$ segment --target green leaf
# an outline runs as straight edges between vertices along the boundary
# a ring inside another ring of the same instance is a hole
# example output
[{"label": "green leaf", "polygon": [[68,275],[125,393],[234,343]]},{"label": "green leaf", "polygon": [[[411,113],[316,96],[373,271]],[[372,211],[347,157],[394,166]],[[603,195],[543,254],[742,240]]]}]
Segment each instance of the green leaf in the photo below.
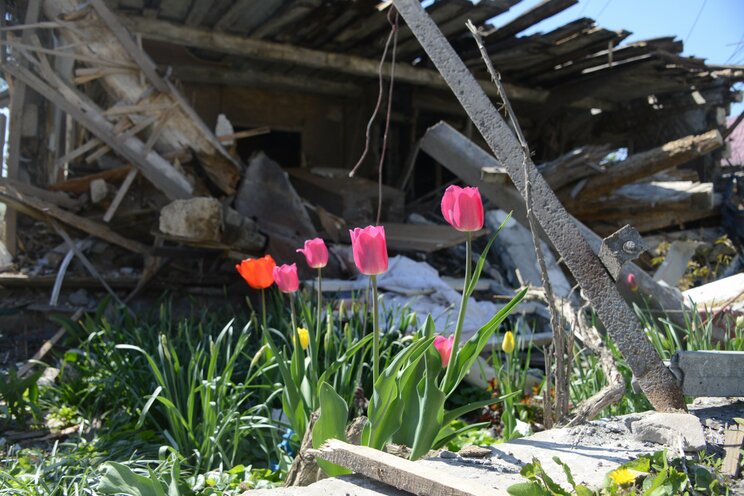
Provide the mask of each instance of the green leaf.
[{"label": "green leaf", "polygon": [[570,467],[559,459],[559,457],[555,456],[551,459],[557,464],[561,466],[566,476],[567,480],[572,487],[576,490],[576,485]]},{"label": "green leaf", "polygon": [[[399,381],[399,395],[403,418],[417,419],[419,415],[420,404],[417,390],[417,386],[425,372],[426,365],[424,360],[419,359],[413,364],[409,364]],[[417,424],[416,422],[401,422],[400,428],[394,433],[392,440],[393,443],[412,447],[415,440]]]},{"label": "green leaf", "polygon": [[[328,383],[323,383],[320,388],[320,415],[312,430],[312,440],[313,448],[317,449],[329,439],[335,439],[346,441],[346,436],[345,432],[348,416],[348,407],[346,403],[334,390]],[[317,460],[320,467],[331,477],[339,475],[351,473],[349,470],[334,464],[321,460]]]},{"label": "green leaf", "polygon": [[643,455],[637,459],[627,462],[618,468],[625,468],[636,471],[636,472],[649,473],[651,469],[651,461],[649,455]]},{"label": "green leaf", "polygon": [[521,483],[513,484],[507,488],[507,493],[513,496],[551,496],[550,492],[539,484],[535,482],[523,482]]},{"label": "green leaf", "polygon": [[507,223],[511,216],[511,211],[493,234],[489,240],[485,248],[479,258],[467,288],[464,288],[468,297],[473,293],[481,274],[487,258],[487,256],[493,243],[501,230]]},{"label": "green leaf", "polygon": [[167,496],[161,483],[156,480],[136,474],[126,466],[115,462],[106,462],[104,465],[104,474],[101,478],[97,488],[100,493],[107,494],[126,494],[132,496]]},{"label": "green leaf", "polygon": [[415,460],[426,454],[432,447],[443,425],[444,404],[446,397],[437,385],[437,377],[441,369],[441,357],[434,347],[430,346],[424,355],[425,373],[417,387],[418,399],[418,422],[416,428],[415,437],[410,456],[410,460]]},{"label": "green leaf", "polygon": [[490,425],[489,421],[471,424],[468,424],[453,431],[447,428],[447,424],[444,425],[440,431],[434,443],[433,448],[438,449],[451,441],[457,437],[467,432],[484,428]]},{"label": "green leaf", "polygon": [[519,293],[505,306],[475,333],[462,347],[456,357],[455,369],[458,373],[457,378],[453,375],[449,383],[442,389],[447,392],[447,396],[451,395],[462,380],[471,369],[473,365],[493,334],[498,328],[501,323],[508,317],[512,310],[516,307],[526,294],[528,288],[525,288]]}]

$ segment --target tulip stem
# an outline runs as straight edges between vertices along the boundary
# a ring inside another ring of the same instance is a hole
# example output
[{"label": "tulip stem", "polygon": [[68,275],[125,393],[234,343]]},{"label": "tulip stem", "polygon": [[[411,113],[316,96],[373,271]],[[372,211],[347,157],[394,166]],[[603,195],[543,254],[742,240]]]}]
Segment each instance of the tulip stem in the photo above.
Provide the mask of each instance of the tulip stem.
[{"label": "tulip stem", "polygon": [[268,331],[267,322],[266,306],[265,297],[265,289],[261,289],[261,298],[262,312],[262,316],[263,326],[264,330]]},{"label": "tulip stem", "polygon": [[380,339],[378,307],[378,293],[376,275],[370,275],[373,292],[373,339],[373,386],[377,383],[379,372],[379,363]]},{"label": "tulip stem", "polygon": [[461,302],[452,345],[452,349],[450,358],[442,385],[445,393],[454,373],[459,352],[459,345],[469,297],[468,290],[471,276],[472,254],[472,233],[467,231],[466,246],[466,257],[464,283],[463,288]]},{"label": "tulip stem", "polygon": [[315,334],[316,344],[320,345],[319,344],[320,335],[322,326],[321,324],[322,314],[322,274],[321,276],[322,269],[318,267],[317,286],[317,298],[316,321],[316,330]]},{"label": "tulip stem", "polygon": [[291,316],[291,323],[292,329],[290,335],[294,335],[297,331],[296,318],[294,300],[294,296],[291,292],[287,295],[288,297],[290,302]]}]

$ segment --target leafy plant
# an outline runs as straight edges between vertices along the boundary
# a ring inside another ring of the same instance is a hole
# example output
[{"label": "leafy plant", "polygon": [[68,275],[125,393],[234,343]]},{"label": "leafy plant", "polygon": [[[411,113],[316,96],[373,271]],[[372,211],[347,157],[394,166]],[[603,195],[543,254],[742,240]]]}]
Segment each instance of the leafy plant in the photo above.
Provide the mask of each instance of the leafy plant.
[{"label": "leafy plant", "polygon": [[257,383],[264,370],[252,361],[241,382],[235,380],[237,361],[242,356],[251,335],[248,324],[240,331],[235,339],[232,321],[214,339],[210,337],[190,345],[186,350],[180,349],[162,333],[159,337],[159,345],[155,357],[139,346],[119,344],[116,349],[136,351],[144,356],[157,385],[142,409],[137,427],[141,427],[147,422],[157,428],[176,451],[187,457],[196,471],[214,468],[219,463],[231,468],[245,451],[244,437],[258,429],[269,430],[276,438],[277,425],[271,421],[268,407],[277,391],[253,406],[248,403],[254,390],[270,386]]},{"label": "leafy plant", "polygon": [[43,370],[36,371],[23,378],[19,377],[16,370],[12,368],[6,373],[0,373],[0,399],[2,399],[7,409],[7,415],[4,421],[7,425],[14,417],[16,421],[23,421],[27,415],[29,409],[33,412],[36,417],[40,417],[39,402],[39,389],[36,383],[43,373]]},{"label": "leafy plant", "polygon": [[[368,411],[368,420],[362,435],[362,444],[382,450],[387,443],[403,444],[411,448],[410,458],[415,461],[431,449],[445,444],[461,432],[449,433],[445,428],[450,421],[494,401],[493,399],[468,404],[451,411],[445,411],[445,401],[458,387],[495,331],[524,296],[526,288],[483,326],[459,349],[455,336],[455,346],[445,360],[438,350],[433,346],[434,323],[430,315],[424,325],[414,336],[412,344],[400,352],[381,370],[379,378],[375,383]],[[339,409],[342,404],[339,396],[329,392],[321,400],[321,414],[313,432],[313,446],[317,448],[329,437],[322,434],[330,424],[340,417]],[[493,236],[479,259],[471,278],[467,274],[463,298],[463,302],[472,294],[484,265],[487,253],[496,235]],[[458,323],[460,327],[465,307],[463,303]],[[486,424],[474,424],[465,429],[481,427]],[[334,432],[332,437],[339,435],[344,439],[342,432]]]}]

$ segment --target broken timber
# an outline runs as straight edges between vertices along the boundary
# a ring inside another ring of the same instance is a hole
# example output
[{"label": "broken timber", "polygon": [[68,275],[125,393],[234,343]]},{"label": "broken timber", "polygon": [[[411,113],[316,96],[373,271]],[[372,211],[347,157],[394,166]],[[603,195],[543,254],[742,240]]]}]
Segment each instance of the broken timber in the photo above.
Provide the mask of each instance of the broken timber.
[{"label": "broken timber", "polygon": [[[148,39],[188,46],[249,57],[261,60],[296,64],[303,67],[336,71],[357,76],[378,77],[378,69],[379,61],[352,55],[325,52],[301,47],[260,40],[188,26],[182,26],[161,20],[130,16],[124,19],[130,30]],[[395,77],[398,81],[438,88],[447,88],[437,71],[400,64],[395,68]],[[506,84],[505,89],[510,98],[538,103],[547,100],[547,92]],[[495,90],[487,81],[480,81],[481,86],[492,95],[496,94]],[[388,77],[389,68],[385,66],[383,72]]]},{"label": "broken timber", "polygon": [[373,448],[352,445],[332,438],[317,450],[308,450],[308,454],[351,470],[357,473],[404,491],[417,495],[426,496],[432,495],[443,496],[495,496],[502,493],[491,488],[467,479],[459,478],[444,474],[439,471]]},{"label": "broken timber", "polygon": [[671,411],[686,408],[683,394],[673,375],[665,366],[642,330],[638,319],[621,297],[607,271],[545,180],[539,173],[529,157],[524,157],[523,151],[514,134],[467,68],[417,0],[392,0],[395,6],[450,87],[498,160],[506,169],[520,193],[525,196],[525,174],[532,185],[533,209],[536,218],[576,279],[629,365],[644,392],[656,410]]},{"label": "broken timber", "polygon": [[3,178],[0,182],[0,202],[5,203],[9,206],[32,217],[45,220],[49,217],[60,221],[76,229],[114,244],[138,254],[145,254],[149,252],[148,247],[136,241],[131,240],[120,235],[106,226],[92,220],[71,213],[53,204],[24,193],[14,186],[14,182]]}]

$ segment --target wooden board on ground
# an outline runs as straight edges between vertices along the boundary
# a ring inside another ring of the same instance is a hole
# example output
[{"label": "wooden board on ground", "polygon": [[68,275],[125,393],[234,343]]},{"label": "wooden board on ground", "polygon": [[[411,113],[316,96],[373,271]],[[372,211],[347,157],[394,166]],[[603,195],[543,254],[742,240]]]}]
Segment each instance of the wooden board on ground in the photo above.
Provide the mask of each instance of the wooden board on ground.
[{"label": "wooden board on ground", "polygon": [[[463,244],[467,238],[467,233],[458,231],[449,226],[434,224],[429,225],[396,223],[384,223],[387,245],[390,250],[405,251],[416,251],[428,253],[445,248]],[[473,233],[473,239],[487,234],[486,229]]]},{"label": "wooden board on ground", "polygon": [[417,495],[458,496],[487,496],[501,494],[490,487],[468,480],[446,475],[439,471],[387,453],[364,446],[356,446],[337,440],[333,439],[328,441],[318,450],[308,451],[319,458],[349,469],[357,473],[404,491]]},{"label": "wooden board on ground", "polygon": [[741,457],[741,449],[744,442],[744,426],[739,425],[726,428],[724,440],[724,446],[725,454],[722,467],[722,472],[731,477],[736,477],[740,470],[740,466],[739,461]]}]

